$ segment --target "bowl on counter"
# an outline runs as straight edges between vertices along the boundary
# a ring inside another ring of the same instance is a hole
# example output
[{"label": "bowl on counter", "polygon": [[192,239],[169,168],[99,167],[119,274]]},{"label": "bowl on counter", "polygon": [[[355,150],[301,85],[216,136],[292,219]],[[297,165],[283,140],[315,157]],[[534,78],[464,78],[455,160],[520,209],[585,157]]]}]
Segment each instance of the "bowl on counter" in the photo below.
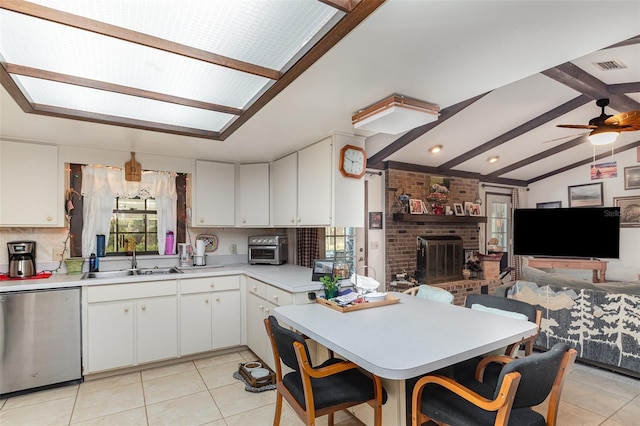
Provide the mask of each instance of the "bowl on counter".
[{"label": "bowl on counter", "polygon": [[365,300],[371,302],[382,301],[386,299],[387,293],[377,292],[373,292],[365,294]]}]

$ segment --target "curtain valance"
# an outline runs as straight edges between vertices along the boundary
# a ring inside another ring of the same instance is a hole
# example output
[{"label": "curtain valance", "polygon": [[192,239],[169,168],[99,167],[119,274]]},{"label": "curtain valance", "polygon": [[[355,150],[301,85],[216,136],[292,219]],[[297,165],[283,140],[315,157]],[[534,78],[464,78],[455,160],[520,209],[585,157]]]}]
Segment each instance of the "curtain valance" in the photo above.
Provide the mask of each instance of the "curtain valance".
[{"label": "curtain valance", "polygon": [[152,198],[166,197],[172,200],[177,199],[175,180],[176,173],[149,171],[142,172],[142,177],[140,182],[131,182],[125,180],[125,170],[99,166],[88,165],[82,167],[83,173],[81,195],[111,196],[119,198],[130,198],[139,197],[143,199]]}]

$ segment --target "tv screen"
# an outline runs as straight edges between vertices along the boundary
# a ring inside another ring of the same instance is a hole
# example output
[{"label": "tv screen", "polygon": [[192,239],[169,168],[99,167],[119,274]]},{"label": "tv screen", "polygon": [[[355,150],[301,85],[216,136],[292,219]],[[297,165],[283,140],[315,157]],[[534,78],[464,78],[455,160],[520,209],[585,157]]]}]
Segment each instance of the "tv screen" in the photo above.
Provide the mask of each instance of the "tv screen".
[{"label": "tv screen", "polygon": [[619,258],[620,207],[586,207],[584,208],[560,208],[514,209],[513,230],[514,254],[525,256],[577,258]]}]

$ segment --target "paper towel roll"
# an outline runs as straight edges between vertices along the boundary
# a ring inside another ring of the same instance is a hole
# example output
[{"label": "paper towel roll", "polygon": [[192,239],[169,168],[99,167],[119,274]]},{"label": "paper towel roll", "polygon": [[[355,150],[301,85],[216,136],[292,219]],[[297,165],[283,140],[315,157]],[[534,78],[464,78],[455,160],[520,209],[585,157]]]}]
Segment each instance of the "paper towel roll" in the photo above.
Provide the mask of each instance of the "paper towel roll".
[{"label": "paper towel roll", "polygon": [[203,240],[196,240],[196,255],[199,256],[204,256],[205,252],[205,246],[206,248],[205,241]]}]

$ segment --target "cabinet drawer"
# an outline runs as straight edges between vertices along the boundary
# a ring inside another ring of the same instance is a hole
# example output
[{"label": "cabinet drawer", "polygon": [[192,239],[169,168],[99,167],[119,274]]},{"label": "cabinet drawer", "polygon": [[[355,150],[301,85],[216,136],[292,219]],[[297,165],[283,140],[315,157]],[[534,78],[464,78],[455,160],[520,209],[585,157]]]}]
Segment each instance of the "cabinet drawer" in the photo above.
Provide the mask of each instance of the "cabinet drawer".
[{"label": "cabinet drawer", "polygon": [[88,303],[100,302],[116,300],[125,300],[149,297],[177,295],[177,281],[173,280],[167,281],[155,281],[135,283],[97,286],[88,286],[87,291]]},{"label": "cabinet drawer", "polygon": [[219,277],[212,277],[188,279],[181,280],[180,287],[180,294],[187,294],[216,291],[237,290],[240,288],[240,283],[239,276],[223,276]]},{"label": "cabinet drawer", "polygon": [[270,302],[276,305],[280,306],[291,305],[292,303],[292,297],[291,293],[285,291],[271,286],[267,285],[266,292],[267,290],[267,295],[266,299]]},{"label": "cabinet drawer", "polygon": [[267,284],[252,278],[247,277],[247,293],[254,294],[258,296],[266,299],[267,295],[266,288],[267,288]]}]

